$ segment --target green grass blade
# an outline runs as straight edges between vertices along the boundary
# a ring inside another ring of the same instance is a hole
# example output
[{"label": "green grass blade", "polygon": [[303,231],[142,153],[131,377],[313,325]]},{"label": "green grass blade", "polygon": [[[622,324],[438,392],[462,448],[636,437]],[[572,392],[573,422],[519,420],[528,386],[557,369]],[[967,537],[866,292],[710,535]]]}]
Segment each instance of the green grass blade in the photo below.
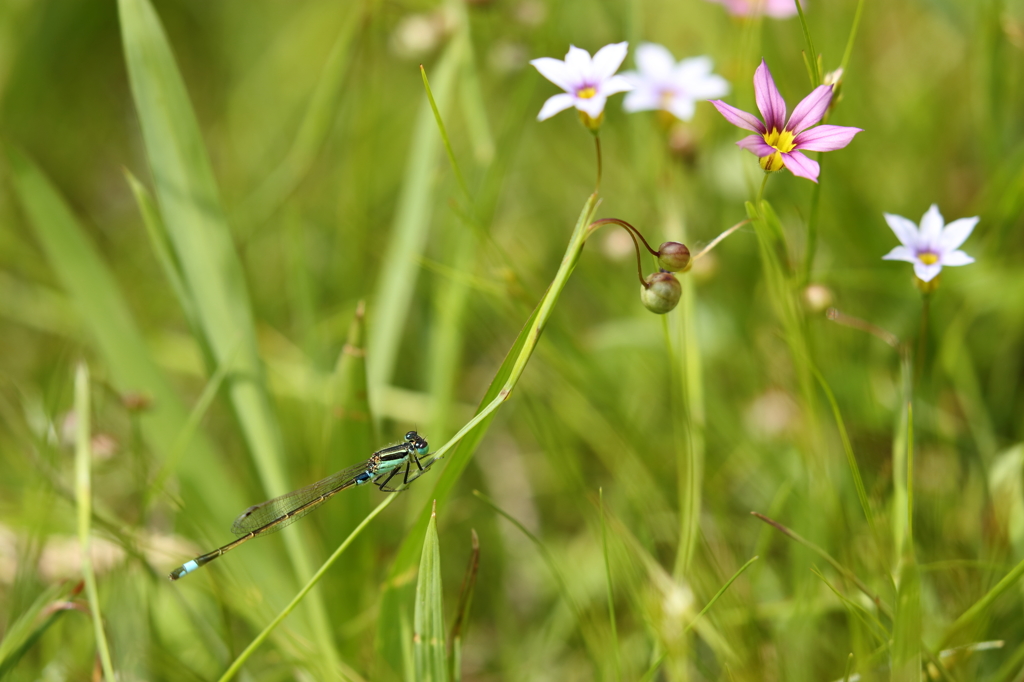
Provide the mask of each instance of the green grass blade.
[{"label": "green grass blade", "polygon": [[872,512],[858,464],[834,393],[822,374],[816,367],[810,365],[811,371],[817,380],[828,400],[833,413],[858,497],[862,510],[874,536],[876,535],[876,529]]},{"label": "green grass blade", "polygon": [[125,169],[125,174],[137,203],[154,253],[160,266],[172,289],[192,330],[198,335],[200,328],[192,299],[183,280],[179,265],[175,259],[168,241],[167,233],[155,201],[148,189],[129,171]]},{"label": "green grass blade", "polygon": [[[219,192],[187,92],[159,18],[147,0],[119,0],[118,6],[130,85],[140,122],[162,216],[195,307],[200,326],[217,363],[223,363],[232,357],[237,373],[228,381],[228,392],[265,491],[271,497],[291,489],[283,468],[283,449],[277,422],[266,390],[263,368],[258,354],[254,322],[242,266],[236,254],[219,197]],[[336,670],[340,665],[326,611],[319,598],[308,602],[313,633],[329,670]],[[284,534],[287,553],[299,578],[310,574],[312,565],[306,545],[297,533]]]},{"label": "green grass blade", "polygon": [[218,682],[226,682],[236,675],[240,669],[253,653],[267,638],[274,630],[298,605],[313,589],[324,575],[351,544],[369,524],[374,519],[399,496],[393,494],[386,497],[348,536],[312,576],[286,607],[254,638],[232,663],[220,678]]},{"label": "green grass blade", "polygon": [[0,641],[0,681],[18,664],[24,655],[66,612],[75,610],[86,611],[85,607],[67,599],[78,594],[84,586],[81,582],[73,587],[68,583],[52,586],[40,592],[29,607],[15,618],[5,624],[4,636]]},{"label": "green grass blade", "polygon": [[701,617],[709,611],[718,600],[728,589],[753,563],[759,559],[759,556],[754,556],[741,566],[707,603],[704,607],[687,625],[684,631],[688,631],[694,627]]},{"label": "green grass blade", "polygon": [[819,546],[807,540],[794,531],[763,515],[756,512],[751,512],[752,515],[775,528],[788,537],[807,548],[821,557],[831,565],[870,599],[879,609],[885,615],[892,617],[892,609],[855,574],[840,563]]},{"label": "green grass blade", "polygon": [[922,624],[920,574],[912,555],[902,565],[899,576],[893,632],[891,681],[896,682],[918,682],[921,678],[921,646]]},{"label": "green grass blade", "polygon": [[[160,409],[152,411],[140,426],[146,445],[166,463],[172,447],[188,421],[188,412],[155,362],[111,272],[62,197],[37,167],[27,157],[9,147],[7,153],[17,195],[23,205],[51,267],[68,293],[84,328],[88,330],[111,373],[116,388],[123,393],[134,391],[149,395]],[[181,461],[181,475],[189,503],[201,505],[203,518],[229,517],[245,505],[233,487],[224,484],[231,479],[203,432],[197,432]]]},{"label": "green grass blade", "polygon": [[607,526],[605,515],[605,506],[603,488],[599,488],[599,516],[601,532],[602,552],[604,563],[609,622],[611,637],[611,645],[613,653],[613,661],[615,672],[615,680],[622,680],[621,665],[619,654],[619,643],[614,602],[613,586],[610,559],[608,549]]},{"label": "green grass blade", "polygon": [[337,115],[353,56],[356,32],[364,17],[366,3],[351,2],[349,15],[340,29],[318,79],[292,144],[281,163],[275,165],[270,173],[248,197],[239,209],[242,221],[247,224],[262,222],[282,205],[307,175],[330,132]]},{"label": "green grass blade", "polygon": [[534,544],[551,574],[555,580],[562,597],[569,606],[579,624],[583,624],[583,612],[575,598],[569,590],[569,583],[559,568],[553,556],[545,545],[519,521],[514,517],[499,507],[485,495],[475,489],[472,494],[488,506],[495,512],[510,522]]},{"label": "green grass blade", "polygon": [[[316,477],[322,477],[346,467],[379,447],[380,441],[375,432],[368,392],[366,360],[364,303],[360,301],[357,305],[343,346],[337,358],[333,374],[328,378],[326,406],[322,413],[322,437],[316,461],[317,469]],[[370,512],[373,504],[372,495],[342,495],[319,513],[322,540],[326,546],[333,546],[342,541],[347,530]],[[356,609],[369,607],[378,597],[364,588],[366,584],[356,580],[344,580],[325,583],[325,598],[330,603],[349,603]],[[377,571],[378,544],[371,537],[362,537],[350,550],[346,562],[352,571]]]},{"label": "green grass blade", "polygon": [[104,676],[110,682],[116,680],[104,627],[95,574],[92,563],[91,536],[92,501],[92,454],[91,441],[92,437],[91,416],[90,381],[87,366],[83,363],[76,369],[74,385],[76,423],[75,452],[75,488],[78,538],[81,554],[81,565],[99,657]]},{"label": "green grass blade", "polygon": [[812,567],[812,571],[836,596],[842,602],[846,609],[856,617],[878,641],[878,644],[887,646],[892,636],[876,616],[865,609],[862,605],[848,598],[833,585],[826,578],[817,567]]},{"label": "green grass blade", "polygon": [[[368,359],[371,399],[377,401],[380,387],[390,384],[419,271],[417,264],[426,245],[431,223],[434,167],[440,142],[435,131],[435,122],[430,102],[423,102],[414,125],[411,147],[388,243],[384,250],[390,263],[402,263],[404,267],[382,267],[372,301],[372,322],[369,345],[374,351]],[[461,41],[452,39],[435,68],[433,93],[440,106],[445,106],[449,98],[462,51]]]},{"label": "green grass blade", "polygon": [[956,634],[977,620],[991,607],[993,603],[1012,587],[1024,574],[1024,560],[1015,566],[1010,572],[956,620],[947,630],[940,642],[938,649],[945,649]]},{"label": "green grass blade", "polygon": [[372,452],[377,439],[374,431],[368,389],[365,337],[365,304],[361,300],[357,306],[342,349],[336,361],[334,371],[329,380],[327,402],[323,427],[323,442],[326,452],[325,471],[338,470],[352,461],[351,452]]},{"label": "green grass blade", "polygon": [[420,682],[444,682],[448,679],[445,649],[445,633],[443,613],[443,601],[439,545],[436,527],[436,504],[430,518],[424,540],[417,580],[415,599],[413,642],[416,680]]},{"label": "green grass blade", "polygon": [[470,559],[460,589],[459,601],[456,612],[456,618],[452,626],[449,638],[449,671],[450,679],[457,682],[461,679],[462,644],[467,630],[469,615],[472,603],[479,568],[480,548],[478,535],[475,530],[471,530],[471,550]]},{"label": "green grass blade", "polygon": [[[562,290],[568,281],[582,252],[587,236],[587,226],[591,224],[598,202],[598,195],[591,194],[581,210],[559,269],[544,296],[527,321],[491,383],[472,420],[462,427],[449,441],[434,452],[432,461],[449,456],[450,461],[438,479],[433,492],[434,499],[444,501],[463,472],[499,408],[509,396],[519,380],[534,351]],[[416,547],[414,539],[424,530],[429,517],[422,513],[416,524],[403,542],[389,572],[388,590],[384,596],[378,628],[378,646],[387,660],[397,660],[398,652],[389,643],[388,633],[400,622],[402,606],[400,591],[405,589],[407,582],[401,579],[414,564]]]}]

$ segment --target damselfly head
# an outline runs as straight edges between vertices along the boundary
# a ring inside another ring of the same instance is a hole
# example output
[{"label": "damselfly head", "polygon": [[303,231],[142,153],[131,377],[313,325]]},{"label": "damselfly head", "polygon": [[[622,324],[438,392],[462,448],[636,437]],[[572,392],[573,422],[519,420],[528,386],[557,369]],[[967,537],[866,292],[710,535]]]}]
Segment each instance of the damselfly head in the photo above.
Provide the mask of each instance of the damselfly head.
[{"label": "damselfly head", "polygon": [[429,450],[429,446],[426,440],[415,431],[408,431],[405,437],[408,442],[412,445],[418,455],[425,455]]}]

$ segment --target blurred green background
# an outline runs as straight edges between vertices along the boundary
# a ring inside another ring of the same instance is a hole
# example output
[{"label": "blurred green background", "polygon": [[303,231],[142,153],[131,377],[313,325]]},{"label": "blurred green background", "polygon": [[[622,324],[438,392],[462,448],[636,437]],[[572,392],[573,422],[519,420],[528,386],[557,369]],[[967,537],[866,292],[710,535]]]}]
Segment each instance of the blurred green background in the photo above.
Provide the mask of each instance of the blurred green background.
[{"label": "blurred green background", "polygon": [[[764,56],[791,109],[810,90],[800,20],[739,20],[712,2],[485,0],[472,2],[156,1],[26,0],[0,2],[0,393],[0,674],[11,680],[100,680],[96,634],[89,618],[76,525],[74,372],[80,361],[92,372],[92,558],[112,664],[120,680],[215,680],[384,495],[371,488],[347,491],[288,531],[249,544],[176,584],[165,573],[195,555],[230,541],[230,523],[243,508],[358,462],[415,427],[437,448],[467,422],[554,274],[595,175],[593,142],[571,111],[539,124],[535,114],[555,89],[527,61],[623,41],[654,41],[681,57],[709,54],[733,88],[726,101],[753,111],[752,73]],[[1024,679],[1024,602],[1012,568],[1024,559],[1024,277],[1024,4],[1018,0],[867,0],[831,123],[865,129],[847,149],[825,155],[820,186],[780,172],[765,194],[782,224],[782,294],[765,284],[770,259],[747,224],[685,274],[683,304],[663,318],[641,307],[629,239],[609,226],[592,237],[515,392],[493,421],[450,494],[435,494],[444,460],[381,513],[243,667],[240,680],[413,679],[414,592],[425,510],[436,495],[445,621],[452,625],[474,528],[480,537],[479,572],[457,669],[471,680],[817,680]],[[656,114],[625,115],[613,96],[601,134],[605,160],[598,216],[628,219],[654,244],[675,238],[697,250],[744,217],[762,177],[754,157],[733,144],[744,134],[702,102],[693,121],[665,131]],[[881,213],[918,218],[935,202],[947,219],[981,216],[964,248],[978,263],[945,271],[922,332],[922,300],[907,265],[880,260],[897,243]],[[818,0],[808,5],[806,22],[826,72],[840,64],[859,3]],[[466,203],[427,105],[418,65],[424,64],[473,203]],[[895,334],[914,353],[912,370],[878,337],[826,319],[826,306]],[[749,514],[769,516],[829,553],[845,571]],[[819,233],[810,279],[800,276],[810,215]],[[547,554],[471,492],[479,490],[541,540]],[[913,467],[908,486],[906,403],[913,372]],[[760,557],[698,621],[695,616],[752,556]],[[865,515],[841,433],[844,428],[866,492]],[[907,539],[907,494],[914,504],[912,540]],[[871,604],[852,576],[886,605]],[[162,26],[174,57],[160,51]]]}]

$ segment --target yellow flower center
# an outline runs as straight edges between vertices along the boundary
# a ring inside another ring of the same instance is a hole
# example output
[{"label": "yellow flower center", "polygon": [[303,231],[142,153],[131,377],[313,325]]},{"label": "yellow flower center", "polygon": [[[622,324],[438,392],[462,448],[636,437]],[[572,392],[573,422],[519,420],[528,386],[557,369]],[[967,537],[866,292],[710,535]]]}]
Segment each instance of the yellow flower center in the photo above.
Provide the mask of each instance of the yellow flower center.
[{"label": "yellow flower center", "polygon": [[594,97],[597,93],[595,87],[588,86],[577,91],[576,96],[582,99],[589,99]]},{"label": "yellow flower center", "polygon": [[918,253],[918,258],[922,263],[926,265],[930,265],[935,264],[938,260],[938,255],[934,253],[928,252],[924,252],[919,254]]},{"label": "yellow flower center", "polygon": [[762,168],[767,171],[775,171],[780,170],[784,166],[781,153],[787,153],[793,150],[795,145],[793,133],[787,130],[780,131],[774,127],[770,132],[763,134],[763,140],[777,151],[767,156],[761,158],[759,162]]}]

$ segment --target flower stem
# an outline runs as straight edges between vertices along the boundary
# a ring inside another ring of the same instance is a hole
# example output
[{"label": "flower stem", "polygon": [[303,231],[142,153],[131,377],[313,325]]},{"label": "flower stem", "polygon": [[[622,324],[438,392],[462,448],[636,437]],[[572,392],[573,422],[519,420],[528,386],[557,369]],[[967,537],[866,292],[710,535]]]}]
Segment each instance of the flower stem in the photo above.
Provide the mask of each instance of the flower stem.
[{"label": "flower stem", "polygon": [[922,310],[917,352],[915,360],[914,385],[919,385],[926,360],[927,344],[927,338],[929,323],[930,293],[924,293],[922,296]]},{"label": "flower stem", "polygon": [[840,67],[845,73],[851,56],[855,39],[859,26],[863,10],[864,0],[859,0],[852,24],[844,54]]},{"label": "flower stem", "polygon": [[814,82],[812,83],[815,87],[821,84],[822,80],[822,76],[818,68],[817,52],[814,47],[800,0],[796,0],[796,5],[798,12],[800,23],[807,43],[808,51],[807,57],[810,73]]},{"label": "flower stem", "polygon": [[594,136],[596,152],[597,166],[597,174],[596,185],[594,194],[597,195],[600,190],[602,175],[602,154],[599,134],[595,131]]},{"label": "flower stem", "polygon": [[[811,272],[816,251],[818,220],[817,221],[821,187],[819,174],[819,182],[815,183],[812,193],[811,205],[807,223],[807,237],[805,249],[803,268],[800,281],[801,285],[805,286],[810,283]],[[817,158],[820,167],[822,160],[823,154],[819,152]]]},{"label": "flower stem", "polygon": [[645,288],[649,288],[648,284],[645,280],[642,273],[642,262],[640,248],[638,240],[642,241],[648,252],[657,257],[660,253],[653,249],[646,240],[640,231],[626,221],[615,218],[607,218],[594,221],[588,226],[584,236],[584,241],[597,229],[603,225],[608,224],[614,224],[620,226],[628,232],[633,240],[636,252],[638,277],[641,283]]},{"label": "flower stem", "polygon": [[719,235],[709,243],[699,252],[691,258],[691,263],[704,256],[709,252],[723,240],[741,227],[751,222],[750,219],[744,219],[726,230]]},{"label": "flower stem", "polygon": [[765,188],[771,173],[767,171],[765,171],[763,180],[758,193],[755,204],[755,209],[760,216],[761,214],[761,203],[763,199]]}]

